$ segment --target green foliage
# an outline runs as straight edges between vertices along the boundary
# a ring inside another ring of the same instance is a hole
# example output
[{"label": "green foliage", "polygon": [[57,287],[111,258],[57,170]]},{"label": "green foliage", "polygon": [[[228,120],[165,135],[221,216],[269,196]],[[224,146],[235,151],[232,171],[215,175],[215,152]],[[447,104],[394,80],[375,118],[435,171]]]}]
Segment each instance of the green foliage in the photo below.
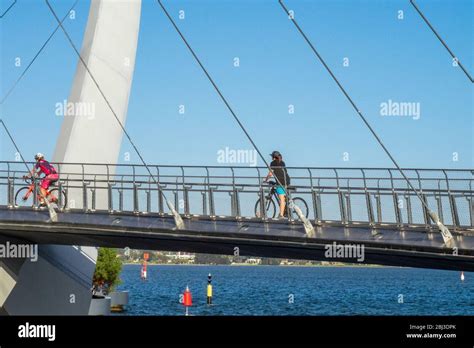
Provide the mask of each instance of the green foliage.
[{"label": "green foliage", "polygon": [[119,277],[122,269],[122,261],[117,257],[117,253],[116,249],[110,248],[99,248],[98,255],[95,272],[93,278],[93,283],[94,285],[103,287],[107,292],[111,292],[121,281]]}]

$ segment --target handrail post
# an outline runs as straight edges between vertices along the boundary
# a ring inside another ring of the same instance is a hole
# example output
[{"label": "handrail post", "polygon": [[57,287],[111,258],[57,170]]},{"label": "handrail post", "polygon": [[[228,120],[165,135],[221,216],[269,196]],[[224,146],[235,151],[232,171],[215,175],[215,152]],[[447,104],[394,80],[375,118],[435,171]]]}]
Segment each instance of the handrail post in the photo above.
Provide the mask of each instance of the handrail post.
[{"label": "handrail post", "polygon": [[457,204],[455,198],[455,197],[451,192],[449,195],[450,200],[450,204],[452,215],[452,219],[453,225],[455,229],[460,225],[458,212],[457,209]]},{"label": "handrail post", "polygon": [[422,206],[424,220],[425,228],[431,230],[432,226],[431,225],[431,217],[430,217],[428,209],[427,210],[428,203],[426,195],[424,194],[421,182],[421,178],[418,170],[414,170],[417,175],[417,177],[419,185],[419,189],[420,195],[424,203]]},{"label": "handrail post", "polygon": [[259,192],[260,206],[259,205],[260,213],[260,218],[264,221],[267,219],[265,205],[265,198],[263,188],[260,184]]},{"label": "handrail post", "polygon": [[113,213],[113,188],[112,183],[108,182],[107,184],[107,188],[108,204],[108,211],[109,213]]},{"label": "handrail post", "polygon": [[[406,205],[407,211],[407,221],[408,225],[412,225],[413,223],[413,215],[411,201],[411,197],[409,188],[407,187],[407,191],[405,194]],[[406,185],[408,186],[408,184]]]},{"label": "handrail post", "polygon": [[351,194],[350,183],[349,185],[350,179],[347,179],[347,191],[345,195],[346,201],[346,205],[347,221],[349,224],[352,223],[352,215],[351,204],[351,200],[350,196]]},{"label": "handrail post", "polygon": [[435,196],[437,203],[438,216],[441,221],[444,221],[443,212],[442,195],[441,191],[441,187],[440,183],[441,181],[439,178],[438,183],[438,195],[435,194]]},{"label": "handrail post", "polygon": [[[424,221],[426,228],[431,229],[431,218],[428,211],[425,206],[424,204],[422,208],[423,210]],[[425,204],[427,204],[427,198],[425,194],[421,191],[420,194]]]},{"label": "handrail post", "polygon": [[375,225],[374,214],[372,204],[370,191],[369,193],[366,180],[366,175],[364,169],[360,169],[363,175],[364,189],[366,200],[366,205],[368,221],[370,226],[374,226]]},{"label": "handrail post", "polygon": [[146,190],[145,189],[146,195],[146,213],[151,213],[151,177],[148,177],[148,186]]},{"label": "handrail post", "polygon": [[375,196],[376,203],[377,219],[377,223],[380,224],[383,222],[383,219],[381,207],[381,203],[380,184],[380,179],[377,179],[377,192]]},{"label": "handrail post", "polygon": [[159,215],[164,215],[164,202],[163,197],[164,193],[161,187],[161,185],[159,185],[158,188],[158,203]]},{"label": "handrail post", "polygon": [[63,206],[63,194],[62,196],[63,187],[62,180],[58,180],[58,195],[57,200],[58,198],[58,203],[59,209],[61,212],[64,211]]},{"label": "handrail post", "polygon": [[189,195],[189,188],[185,186],[183,186],[183,190],[184,208],[184,212],[185,216],[189,217],[190,216],[190,212]]},{"label": "handrail post", "polygon": [[96,209],[96,189],[97,191],[96,182],[96,175],[94,175],[94,184],[92,190],[91,188],[92,196],[92,206],[91,210],[93,213]]},{"label": "handrail post", "polygon": [[124,179],[124,175],[122,175],[121,178],[120,188],[118,189],[119,195],[119,212],[121,212],[123,211],[124,197],[124,188],[123,183]]},{"label": "handrail post", "polygon": [[396,190],[392,190],[393,196],[393,201],[394,205],[396,222],[398,227],[402,227],[403,223],[402,219],[401,210],[399,204],[399,197],[397,192],[394,191]]},{"label": "handrail post", "polygon": [[33,183],[33,209],[38,209],[38,187],[36,178],[32,177]]},{"label": "handrail post", "polygon": [[388,170],[390,178],[391,187],[392,195],[393,202],[395,215],[396,223],[399,228],[402,227],[402,219],[400,207],[399,208],[398,196],[397,191],[396,193],[395,188],[393,180],[393,176],[390,168]]},{"label": "handrail post", "polygon": [[318,192],[313,188],[312,189],[312,194],[313,208],[315,219],[315,221],[319,224],[321,223],[320,206],[319,201],[320,203],[320,197]]},{"label": "handrail post", "polygon": [[8,208],[13,208],[15,204],[14,199],[14,182],[10,176],[8,176],[8,185],[7,192],[8,192],[7,196],[8,204]]},{"label": "handrail post", "polygon": [[470,218],[470,225],[473,226],[474,226],[474,204],[472,186],[472,179],[470,179],[469,182],[469,190],[471,195],[468,197],[467,198],[469,206]]},{"label": "handrail post", "polygon": [[138,192],[138,184],[134,182],[133,185],[133,213],[135,214],[139,214],[139,209]]},{"label": "handrail post", "polygon": [[113,197],[112,186],[110,180],[110,171],[109,166],[110,165],[106,164],[107,178],[107,208],[109,213],[113,213]]},{"label": "handrail post", "polygon": [[448,194],[452,219],[452,223],[455,229],[460,226],[459,225],[459,218],[457,210],[457,206],[454,195],[451,193],[449,183],[449,179],[445,170],[443,169],[442,171],[446,179]]},{"label": "handrail post", "polygon": [[87,188],[87,184],[83,177],[82,187],[83,185],[83,211],[86,212],[88,211],[88,199]]},{"label": "handrail post", "polygon": [[186,217],[189,217],[190,215],[189,193],[189,187],[186,186],[185,179],[185,175],[183,166],[180,166],[182,174],[182,185],[183,191],[184,209],[184,213]]},{"label": "handrail post", "polygon": [[366,202],[368,221],[370,226],[374,226],[375,225],[375,221],[372,203],[371,196],[371,194],[367,189],[365,190]]},{"label": "handrail post", "polygon": [[202,209],[203,207],[202,211],[204,216],[208,215],[207,214],[207,204],[206,191],[202,191],[201,193],[202,197]]},{"label": "handrail post", "polygon": [[311,194],[313,206],[314,219],[317,224],[321,224],[321,218],[319,214],[319,209],[318,194],[314,187],[313,182],[313,178],[311,168],[307,168],[310,178]]},{"label": "handrail post", "polygon": [[[65,193],[67,201],[66,204],[66,210],[69,210],[75,208],[75,202],[74,200],[69,199],[69,174],[66,175],[65,184]],[[74,206],[72,206],[73,204]]]},{"label": "handrail post", "polygon": [[177,212],[179,214],[180,209],[179,202],[179,196],[178,183],[178,179],[176,176],[175,190],[173,191],[174,197],[174,205]]},{"label": "handrail post", "polygon": [[213,191],[213,187],[209,186],[208,188],[209,202],[209,213],[210,217],[215,218],[215,211],[214,200]]},{"label": "handrail post", "polygon": [[[157,183],[158,202],[158,212],[160,216],[163,216],[164,214],[164,200],[163,198],[164,194],[164,190],[162,189],[162,185],[160,183],[160,171],[159,166],[156,166],[157,176]],[[164,186],[163,186],[164,189],[166,187]]]},{"label": "handrail post", "polygon": [[335,173],[336,177],[337,191],[339,202],[339,206],[341,219],[341,223],[345,225],[347,224],[346,213],[345,206],[344,197],[343,193],[340,188],[339,177],[338,173],[336,169],[332,169]]},{"label": "handrail post", "polygon": [[472,195],[468,200],[470,211],[470,222],[471,226],[474,226],[474,201]]},{"label": "handrail post", "polygon": [[234,200],[235,212],[235,216],[238,220],[241,216],[240,204],[239,193],[239,189],[235,188],[234,191]]},{"label": "handrail post", "polygon": [[257,170],[257,176],[259,185],[259,189],[258,193],[260,204],[259,208],[260,218],[263,220],[261,221],[266,221],[267,217],[266,215],[265,202],[265,198],[262,183],[260,170],[257,166],[255,169]]},{"label": "handrail post", "polygon": [[237,192],[235,184],[235,174],[234,169],[231,165],[229,168],[230,168],[232,175],[232,192],[229,192],[231,199],[231,216],[237,218],[238,215],[237,210],[238,210],[236,202],[238,193]]},{"label": "handrail post", "polygon": [[209,169],[207,166],[205,167],[206,171],[207,184],[208,190],[207,188],[208,193],[209,207],[209,215],[211,218],[215,218],[215,209],[214,205],[213,188],[211,187],[210,180]]}]

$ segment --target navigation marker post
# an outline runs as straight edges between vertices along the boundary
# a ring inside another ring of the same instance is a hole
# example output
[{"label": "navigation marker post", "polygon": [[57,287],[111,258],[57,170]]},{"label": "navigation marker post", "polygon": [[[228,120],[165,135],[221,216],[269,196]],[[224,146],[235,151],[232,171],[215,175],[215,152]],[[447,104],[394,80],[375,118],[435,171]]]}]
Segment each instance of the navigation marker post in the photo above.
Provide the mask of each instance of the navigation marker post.
[{"label": "navigation marker post", "polygon": [[187,285],[184,293],[183,296],[183,304],[185,307],[185,316],[187,316],[189,315],[188,311],[188,307],[192,306],[192,295],[188,286]]},{"label": "navigation marker post", "polygon": [[147,278],[147,261],[149,257],[149,253],[144,253],[144,260],[141,271],[141,278],[144,280],[148,279]]},{"label": "navigation marker post", "polygon": [[207,296],[207,303],[208,305],[212,305],[212,302],[213,290],[211,282],[212,282],[212,276],[210,272],[208,275]]}]

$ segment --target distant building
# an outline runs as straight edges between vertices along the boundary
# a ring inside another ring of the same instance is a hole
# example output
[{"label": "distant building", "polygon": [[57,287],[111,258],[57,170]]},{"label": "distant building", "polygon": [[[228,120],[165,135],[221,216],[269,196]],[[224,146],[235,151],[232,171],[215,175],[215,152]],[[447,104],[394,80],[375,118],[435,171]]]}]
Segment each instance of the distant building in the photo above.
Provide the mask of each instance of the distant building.
[{"label": "distant building", "polygon": [[179,260],[191,262],[194,262],[195,256],[196,255],[192,253],[180,252],[169,252],[164,255],[171,260]]},{"label": "distant building", "polygon": [[262,261],[261,258],[250,258],[246,259],[245,263],[248,264],[258,265],[261,264]]},{"label": "distant building", "polygon": [[280,263],[280,265],[293,265],[294,263],[294,262],[287,259],[283,259]]}]

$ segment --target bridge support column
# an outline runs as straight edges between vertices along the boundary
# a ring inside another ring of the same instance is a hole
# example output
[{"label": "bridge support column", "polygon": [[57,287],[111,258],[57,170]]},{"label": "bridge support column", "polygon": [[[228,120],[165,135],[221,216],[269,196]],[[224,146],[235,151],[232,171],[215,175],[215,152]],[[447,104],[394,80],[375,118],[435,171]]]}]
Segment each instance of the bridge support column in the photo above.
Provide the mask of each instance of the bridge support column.
[{"label": "bridge support column", "polygon": [[[38,262],[24,261],[15,277],[9,276],[16,281],[11,289],[0,289],[0,295],[5,292],[4,311],[9,314],[37,315],[66,314],[88,315],[91,301],[92,276],[95,269],[97,249],[93,247],[85,247],[50,245],[40,245]],[[124,124],[126,118],[135,62],[141,11],[141,0],[118,1],[114,0],[91,0],[88,22],[84,35],[81,56],[113,108],[119,120]],[[112,165],[117,163],[122,139],[122,130],[114,116],[83,63],[78,60],[75,76],[67,105],[74,105],[76,110],[90,110],[89,114],[67,114],[64,118],[53,158],[53,162],[86,163],[108,163]],[[68,205],[87,208],[89,192],[85,191],[84,198],[80,189],[70,189],[68,193]],[[102,187],[96,187],[97,191],[94,197],[93,204],[95,209],[108,209],[110,205],[106,182]],[[112,181],[115,172],[114,166],[96,167],[93,174],[103,174]],[[86,174],[91,167],[83,165],[84,175],[69,175],[69,179],[79,179],[90,180],[94,178]],[[4,269],[0,273],[0,284],[12,283]],[[59,174],[77,171],[73,166],[64,165],[59,168]]]}]

